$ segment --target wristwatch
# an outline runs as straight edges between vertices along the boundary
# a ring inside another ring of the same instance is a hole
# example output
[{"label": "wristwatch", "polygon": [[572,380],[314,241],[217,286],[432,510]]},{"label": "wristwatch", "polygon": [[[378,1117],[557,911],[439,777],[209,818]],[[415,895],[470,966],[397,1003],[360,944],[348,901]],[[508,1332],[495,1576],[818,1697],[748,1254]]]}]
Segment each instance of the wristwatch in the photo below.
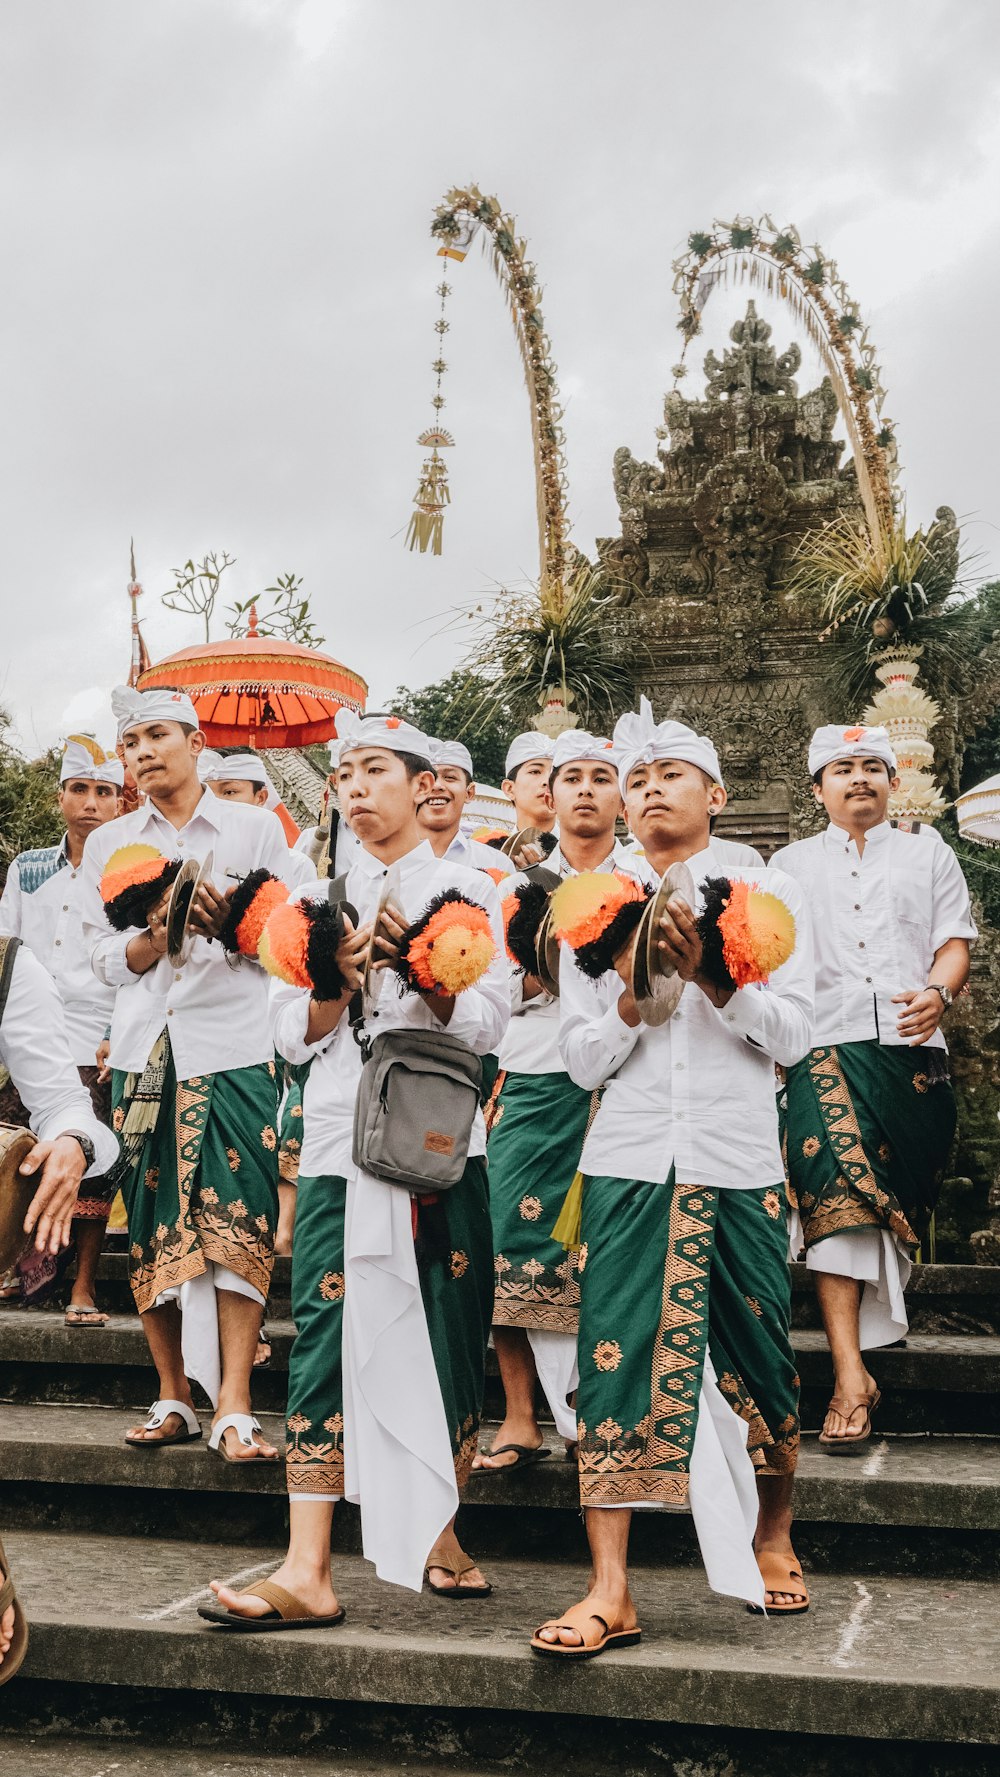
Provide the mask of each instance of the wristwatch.
[{"label": "wristwatch", "polygon": [[927,983],[927,990],[931,990],[935,991],[940,995],[945,1010],[950,1009],[953,1003],[953,995],[952,991],[948,986],[934,982]]},{"label": "wristwatch", "polygon": [[95,1145],[89,1136],[77,1129],[68,1129],[61,1132],[61,1137],[73,1138],[80,1146],[88,1169],[94,1164],[96,1156]]}]

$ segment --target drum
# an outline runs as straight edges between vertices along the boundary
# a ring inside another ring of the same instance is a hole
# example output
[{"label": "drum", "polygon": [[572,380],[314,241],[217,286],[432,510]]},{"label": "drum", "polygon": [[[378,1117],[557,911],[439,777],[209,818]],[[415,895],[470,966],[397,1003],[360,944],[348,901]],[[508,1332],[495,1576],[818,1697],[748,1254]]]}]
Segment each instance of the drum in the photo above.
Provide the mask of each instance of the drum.
[{"label": "drum", "polygon": [[38,1187],[39,1175],[25,1176],[20,1171],[21,1164],[36,1145],[36,1138],[28,1128],[0,1123],[0,1277],[4,1276],[15,1264],[30,1243],[30,1236],[25,1235],[23,1226],[26,1213]]}]

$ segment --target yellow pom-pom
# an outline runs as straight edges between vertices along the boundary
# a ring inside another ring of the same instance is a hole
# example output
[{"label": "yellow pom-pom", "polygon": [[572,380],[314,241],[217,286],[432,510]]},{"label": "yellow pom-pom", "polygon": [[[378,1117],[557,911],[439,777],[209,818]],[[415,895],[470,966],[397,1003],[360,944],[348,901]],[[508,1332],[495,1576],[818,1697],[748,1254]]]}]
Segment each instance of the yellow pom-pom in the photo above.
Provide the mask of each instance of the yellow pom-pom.
[{"label": "yellow pom-pom", "polygon": [[788,961],[795,948],[796,930],[794,917],[785,903],[776,895],[738,879],[733,885],[729,901],[719,917],[719,928],[723,938],[723,953],[726,966],[737,987],[766,981],[774,971]]},{"label": "yellow pom-pom", "polygon": [[489,968],[496,954],[496,947],[491,932],[473,931],[466,927],[452,925],[436,938],[433,945],[433,970],[437,986],[445,995],[455,995],[476,984]]},{"label": "yellow pom-pom", "polygon": [[550,903],[553,929],[557,937],[575,950],[600,938],[626,902],[641,898],[643,892],[639,885],[614,873],[585,872],[575,877],[568,878],[553,892]]},{"label": "yellow pom-pom", "polygon": [[156,847],[141,843],[135,843],[117,848],[109,857],[105,866],[106,873],[114,873],[128,871],[158,861],[163,862],[163,855]]}]

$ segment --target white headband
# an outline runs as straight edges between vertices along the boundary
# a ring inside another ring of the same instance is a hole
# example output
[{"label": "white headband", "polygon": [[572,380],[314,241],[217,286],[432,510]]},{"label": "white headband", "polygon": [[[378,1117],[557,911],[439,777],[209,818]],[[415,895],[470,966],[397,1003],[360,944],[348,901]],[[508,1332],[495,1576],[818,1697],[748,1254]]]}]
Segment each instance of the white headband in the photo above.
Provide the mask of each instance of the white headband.
[{"label": "white headband", "polygon": [[614,729],[614,747],[618,757],[620,789],[624,798],[630,773],[640,763],[648,764],[655,760],[674,759],[696,765],[721,787],[723,781],[717,750],[709,737],[700,735],[685,724],[672,720],[656,723],[649,700],[643,695],[638,713],[630,712],[620,718]]},{"label": "white headband", "polygon": [[557,772],[563,767],[571,763],[585,761],[602,761],[617,767],[617,758],[612,740],[606,737],[593,735],[585,731],[566,730],[555,741],[552,763],[552,772]]},{"label": "white headband", "polygon": [[80,779],[111,784],[118,788],[124,785],[124,767],[116,754],[108,754],[89,736],[71,735],[67,739],[61,765],[60,782],[64,783],[72,779]]},{"label": "white headband", "polygon": [[518,767],[530,761],[541,760],[552,761],[555,743],[546,736],[537,731],[532,730],[517,735],[511,742],[507,752],[505,764],[505,777],[510,779]]},{"label": "white headband", "polygon": [[470,751],[462,742],[454,740],[443,741],[433,737],[428,737],[431,764],[436,767],[441,765],[458,767],[466,771],[472,780],[475,775],[474,768]]},{"label": "white headband", "polygon": [[112,710],[117,721],[119,741],[131,729],[137,726],[154,722],[171,721],[187,725],[197,730],[200,726],[199,719],[191,699],[184,693],[164,688],[141,692],[127,686],[117,686],[111,693]]},{"label": "white headband", "polygon": [[347,752],[369,747],[380,748],[397,753],[407,753],[429,761],[431,743],[423,733],[403,719],[392,715],[384,716],[361,717],[345,706],[337,712],[336,725],[338,744],[336,756],[338,765]]},{"label": "white headband", "polygon": [[808,757],[808,770],[811,777],[835,761],[860,757],[878,758],[885,763],[891,775],[896,775],[897,761],[888,730],[883,727],[825,725],[815,731],[810,742]]},{"label": "white headband", "polygon": [[252,751],[223,755],[207,748],[199,757],[199,776],[203,782],[248,781],[267,790],[268,794],[265,806],[272,809],[278,805],[280,799],[258,754]]}]

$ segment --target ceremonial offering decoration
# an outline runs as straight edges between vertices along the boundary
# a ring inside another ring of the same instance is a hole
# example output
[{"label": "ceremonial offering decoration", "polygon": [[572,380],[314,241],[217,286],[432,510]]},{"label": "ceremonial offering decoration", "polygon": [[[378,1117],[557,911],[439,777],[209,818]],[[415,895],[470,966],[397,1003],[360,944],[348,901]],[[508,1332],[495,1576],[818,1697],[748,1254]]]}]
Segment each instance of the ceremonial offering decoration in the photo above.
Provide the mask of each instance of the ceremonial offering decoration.
[{"label": "ceremonial offering decoration", "polygon": [[960,796],[955,805],[959,823],[959,831],[962,838],[991,848],[1000,848],[1000,772],[985,780]]},{"label": "ceremonial offering decoration", "polygon": [[168,858],[152,845],[133,844],[117,848],[108,858],[100,884],[100,892],[108,920],[115,930],[123,932],[132,927],[146,925],[150,911],[173,883],[181,867],[181,860]]},{"label": "ceremonial offering decoration", "polygon": [[272,912],[288,900],[289,892],[287,885],[264,868],[252,872],[238,884],[231,898],[228,918],[219,935],[223,947],[231,954],[239,954],[256,959],[264,928]]},{"label": "ceremonial offering decoration", "polygon": [[347,984],[336,960],[337,950],[345,934],[345,914],[356,926],[358,914],[346,903],[331,904],[328,900],[285,900],[273,907],[265,922],[258,946],[258,959],[267,972],[291,985],[309,989],[314,998],[321,1001],[335,1000],[344,993]]},{"label": "ceremonial offering decoration", "polygon": [[540,925],[548,906],[551,893],[558,888],[561,880],[555,872],[536,867],[530,879],[514,888],[502,901],[506,948],[511,959],[526,973],[537,974],[538,968],[536,944]]},{"label": "ceremonial offering decoration", "polygon": [[731,222],[714,221],[708,230],[691,233],[686,250],[673,263],[674,285],[681,307],[679,327],[685,339],[680,362],[674,368],[675,386],[686,373],[685,356],[689,342],[701,332],[703,311],[713,290],[727,284],[756,286],[787,303],[816,346],[833,387],[855,457],[859,487],[871,532],[892,521],[893,487],[897,472],[895,438],[891,422],[882,413],[885,392],[875,351],[859,310],[839,275],[836,264],[817,243],[805,248],[795,227],[777,228],[768,214],[757,219],[739,215]]},{"label": "ceremonial offering decoration", "polygon": [[638,927],[652,892],[634,878],[618,873],[585,872],[560,882],[551,899],[552,926],[557,939],[570,947],[577,965],[585,975],[596,980],[614,966],[615,960]]},{"label": "ceremonial offering decoration", "polygon": [[704,907],[696,922],[703,946],[702,969],[710,981],[724,992],[767,981],[772,973],[790,959],[796,945],[795,917],[780,897],[754,883],[720,877],[705,880],[702,890]]},{"label": "ceremonial offering decoration", "polygon": [[401,981],[410,989],[446,996],[456,995],[476,985],[496,958],[496,946],[489,917],[483,906],[453,891],[446,891],[434,898],[421,918],[406,932],[394,968]]},{"label": "ceremonial offering decoration", "polygon": [[934,755],[928,736],[941,714],[940,705],[914,684],[919,674],[918,659],[923,650],[919,648],[886,656],[875,670],[882,687],[862,713],[865,725],[886,727],[891,737],[898,764],[899,787],[889,797],[890,818],[906,818],[932,822],[945,810],[947,803],[932,774]]}]

